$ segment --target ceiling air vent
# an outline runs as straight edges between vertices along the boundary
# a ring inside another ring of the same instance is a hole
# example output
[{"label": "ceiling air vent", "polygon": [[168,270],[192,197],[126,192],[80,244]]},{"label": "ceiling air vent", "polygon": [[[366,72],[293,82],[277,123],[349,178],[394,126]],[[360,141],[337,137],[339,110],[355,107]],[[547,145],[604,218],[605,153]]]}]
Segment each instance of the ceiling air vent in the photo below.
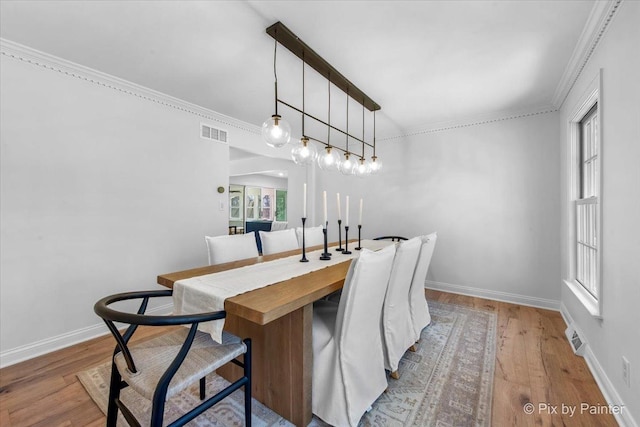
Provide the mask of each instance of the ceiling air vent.
[{"label": "ceiling air vent", "polygon": [[201,123],[201,129],[200,136],[204,139],[208,139],[223,143],[228,143],[228,131],[220,129]]}]

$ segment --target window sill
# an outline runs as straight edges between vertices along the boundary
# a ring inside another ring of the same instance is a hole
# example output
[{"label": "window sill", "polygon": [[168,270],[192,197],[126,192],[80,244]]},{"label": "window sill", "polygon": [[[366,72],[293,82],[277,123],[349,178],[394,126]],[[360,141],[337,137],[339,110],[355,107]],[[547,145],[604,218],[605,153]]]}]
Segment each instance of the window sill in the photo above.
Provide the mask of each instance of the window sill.
[{"label": "window sill", "polygon": [[601,311],[601,307],[598,301],[582,286],[574,280],[568,281],[569,280],[564,280],[565,285],[569,288],[587,310],[591,316],[598,319],[602,319]]}]

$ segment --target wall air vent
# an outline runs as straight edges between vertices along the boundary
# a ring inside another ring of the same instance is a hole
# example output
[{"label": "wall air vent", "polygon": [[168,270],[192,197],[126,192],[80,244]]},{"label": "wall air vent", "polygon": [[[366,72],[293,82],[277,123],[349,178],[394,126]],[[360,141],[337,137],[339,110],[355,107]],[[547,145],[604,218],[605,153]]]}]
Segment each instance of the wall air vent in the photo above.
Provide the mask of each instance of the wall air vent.
[{"label": "wall air vent", "polygon": [[586,348],[586,344],[580,336],[577,330],[574,327],[570,326],[566,329],[565,333],[574,352],[576,355],[583,356]]},{"label": "wall air vent", "polygon": [[219,129],[206,124],[201,123],[201,130],[200,134],[201,138],[206,139],[212,140],[223,143],[228,144],[228,132],[225,130]]}]

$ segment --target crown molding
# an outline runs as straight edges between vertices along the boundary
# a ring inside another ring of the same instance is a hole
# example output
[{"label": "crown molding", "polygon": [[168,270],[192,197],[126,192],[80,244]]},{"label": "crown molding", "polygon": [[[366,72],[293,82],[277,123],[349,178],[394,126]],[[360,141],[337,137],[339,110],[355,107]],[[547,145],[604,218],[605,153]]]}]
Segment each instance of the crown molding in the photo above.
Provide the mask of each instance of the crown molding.
[{"label": "crown molding", "polygon": [[606,1],[595,1],[593,7],[583,30],[552,99],[552,104],[556,109],[560,109],[564,103],[569,93],[584,69],[604,34],[623,0],[608,0]]},{"label": "crown molding", "polygon": [[56,72],[126,94],[184,112],[231,127],[244,130],[254,134],[261,134],[260,127],[234,118],[183,100],[99,71],[23,45],[0,37],[0,52],[3,56],[28,63],[42,68]]},{"label": "crown molding", "polygon": [[517,119],[555,112],[559,110],[549,105],[544,105],[536,108],[524,109],[512,109],[488,113],[484,113],[447,121],[435,122],[431,124],[427,124],[419,128],[411,129],[405,131],[399,135],[378,138],[378,141],[391,141],[424,134],[428,134],[481,125],[503,121]]}]

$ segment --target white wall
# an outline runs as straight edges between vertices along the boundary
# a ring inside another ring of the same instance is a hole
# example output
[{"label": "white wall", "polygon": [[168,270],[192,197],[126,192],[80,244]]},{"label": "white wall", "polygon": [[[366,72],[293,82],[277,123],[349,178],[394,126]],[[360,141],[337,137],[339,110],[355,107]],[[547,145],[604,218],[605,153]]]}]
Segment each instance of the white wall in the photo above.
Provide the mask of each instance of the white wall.
[{"label": "white wall", "polygon": [[330,238],[337,239],[335,220],[335,192],[351,195],[352,226],[357,223],[357,204],[360,197],[364,197],[363,236],[368,237],[392,234],[411,236],[437,231],[439,236],[428,277],[429,285],[455,291],[479,294],[492,298],[516,300],[523,303],[557,308],[560,295],[557,280],[560,273],[558,239],[559,227],[559,126],[557,112],[425,134],[399,140],[378,143],[377,152],[385,167],[383,174],[363,179],[342,176],[338,173],[319,172],[318,190],[329,190]]},{"label": "white wall", "polygon": [[[603,210],[602,223],[603,283],[603,320],[592,318],[572,292],[562,284],[562,302],[579,329],[583,332],[597,362],[600,366],[605,395],[609,392],[614,404],[626,404],[625,413],[640,421],[640,334],[637,329],[640,322],[640,263],[640,107],[640,55],[637,50],[640,43],[640,2],[624,1],[566,100],[561,111],[562,159],[562,279],[568,279],[568,220],[571,210],[568,192],[567,144],[569,116],[600,68],[604,71],[600,106],[602,134],[602,167],[603,181],[602,196]],[[631,387],[627,387],[622,380],[622,355],[631,362]]]},{"label": "white wall", "polygon": [[[106,330],[93,311],[93,305],[100,297],[120,291],[157,288],[157,274],[204,265],[208,262],[203,235],[227,233],[227,193],[217,194],[216,187],[228,187],[228,146],[199,138],[199,125],[203,118],[154,99],[144,99],[151,91],[128,94],[111,81],[103,81],[104,75],[81,69],[80,74],[96,81],[76,77],[54,70],[7,55],[1,55],[1,154],[0,347],[3,365],[85,339]],[[230,139],[250,138],[250,132],[230,128]],[[39,63],[58,68],[44,58]]]}]

